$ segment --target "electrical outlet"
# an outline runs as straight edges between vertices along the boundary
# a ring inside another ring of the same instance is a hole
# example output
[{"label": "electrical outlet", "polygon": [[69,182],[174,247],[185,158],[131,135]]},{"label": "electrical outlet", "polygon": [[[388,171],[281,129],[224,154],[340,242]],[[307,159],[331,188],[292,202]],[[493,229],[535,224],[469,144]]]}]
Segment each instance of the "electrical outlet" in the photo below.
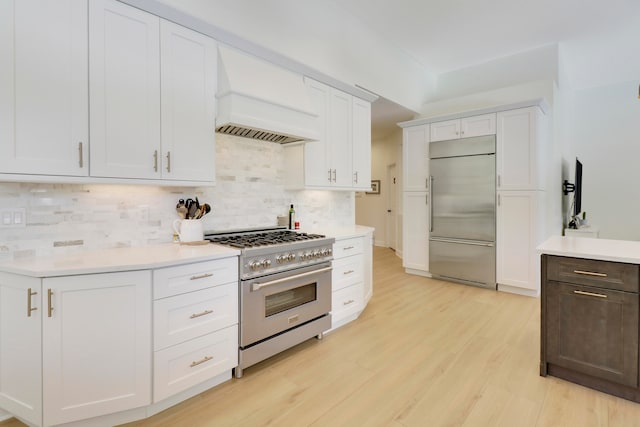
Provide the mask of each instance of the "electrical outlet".
[{"label": "electrical outlet", "polygon": [[0,228],[21,228],[26,226],[26,208],[5,208],[0,210]]}]

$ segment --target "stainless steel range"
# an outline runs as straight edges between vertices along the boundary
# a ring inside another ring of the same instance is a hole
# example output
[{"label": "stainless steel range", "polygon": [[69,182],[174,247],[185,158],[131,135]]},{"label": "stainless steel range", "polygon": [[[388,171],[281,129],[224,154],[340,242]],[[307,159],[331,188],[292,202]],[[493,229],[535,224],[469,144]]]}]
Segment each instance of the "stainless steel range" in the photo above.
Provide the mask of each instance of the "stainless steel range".
[{"label": "stainless steel range", "polygon": [[268,358],[284,350],[315,336],[320,339],[322,334],[331,327],[331,267],[333,238],[328,238],[324,235],[301,233],[281,228],[266,229],[206,234],[204,238],[214,243],[240,249],[239,266],[239,299],[240,303],[239,352],[239,365],[235,370],[236,379],[242,377],[243,369]]}]

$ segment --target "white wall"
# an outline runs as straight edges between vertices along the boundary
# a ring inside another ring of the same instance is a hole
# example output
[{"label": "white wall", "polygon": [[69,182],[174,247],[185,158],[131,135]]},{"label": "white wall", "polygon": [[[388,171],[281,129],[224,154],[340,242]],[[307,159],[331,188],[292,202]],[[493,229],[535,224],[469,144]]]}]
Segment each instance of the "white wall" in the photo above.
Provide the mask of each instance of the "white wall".
[{"label": "white wall", "polygon": [[[640,181],[640,145],[639,141],[640,99],[638,99],[638,79],[576,91],[574,96],[572,126],[572,151],[583,164],[583,185],[582,208],[587,214],[587,221],[600,229],[600,237],[605,238],[631,240],[640,240],[640,228],[638,224],[638,214],[640,210],[640,200],[638,188]],[[567,161],[572,165],[575,160],[572,156]],[[573,166],[569,180],[573,182]]]},{"label": "white wall", "polygon": [[420,64],[402,50],[368,29],[356,18],[346,13],[332,1],[291,0],[252,1],[248,0],[160,0],[161,2],[194,16],[267,49],[274,51],[348,84],[358,85],[410,109],[417,111],[427,95],[432,90],[433,78]]},{"label": "white wall", "polygon": [[[387,224],[387,208],[399,213],[400,209],[402,187],[400,178],[402,173],[401,156],[402,132],[400,128],[395,132],[382,139],[372,141],[372,180],[380,180],[380,195],[359,193],[356,197],[356,224],[370,226],[375,228],[375,246],[387,246],[392,245],[397,250],[401,248],[401,227],[396,225],[396,239],[395,246],[390,240],[390,231]],[[396,164],[396,183],[390,182],[387,176],[387,167],[392,164]],[[393,202],[389,198],[391,184],[396,186],[396,204],[392,206]]]},{"label": "white wall", "polygon": [[81,185],[0,183],[0,208],[25,207],[27,214],[26,228],[0,229],[0,259],[37,255],[46,255],[86,249],[137,246],[172,241],[172,222],[178,217],[174,209],[178,199],[197,196],[202,203],[206,202],[212,205],[213,211],[203,218],[205,230],[222,230],[276,225],[278,215],[286,215],[290,202],[294,204],[302,227],[316,227],[321,229],[332,225],[353,225],[355,218],[354,196],[352,192],[308,191],[285,192],[283,182],[285,164],[282,145],[218,134],[216,147],[217,183],[216,187],[184,188],[131,185]]},{"label": "white wall", "polygon": [[513,87],[538,81],[553,81],[557,79],[558,45],[552,44],[494,60],[473,66],[437,75],[435,91],[429,96],[428,103],[440,100],[448,100],[452,98],[464,98],[479,92],[488,92],[503,88]]}]

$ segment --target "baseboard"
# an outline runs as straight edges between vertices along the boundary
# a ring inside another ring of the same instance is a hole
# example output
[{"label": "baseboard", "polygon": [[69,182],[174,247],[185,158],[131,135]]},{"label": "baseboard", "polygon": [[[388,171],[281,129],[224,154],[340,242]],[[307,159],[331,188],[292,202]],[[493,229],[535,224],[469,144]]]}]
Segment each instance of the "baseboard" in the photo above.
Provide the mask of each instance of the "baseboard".
[{"label": "baseboard", "polygon": [[534,290],[521,288],[502,284],[497,284],[497,290],[503,292],[511,293],[525,296],[534,297],[539,297],[540,295],[539,290]]},{"label": "baseboard", "polygon": [[425,271],[408,268],[405,268],[405,272],[408,274],[418,275],[421,276],[430,278],[432,277],[431,273]]}]

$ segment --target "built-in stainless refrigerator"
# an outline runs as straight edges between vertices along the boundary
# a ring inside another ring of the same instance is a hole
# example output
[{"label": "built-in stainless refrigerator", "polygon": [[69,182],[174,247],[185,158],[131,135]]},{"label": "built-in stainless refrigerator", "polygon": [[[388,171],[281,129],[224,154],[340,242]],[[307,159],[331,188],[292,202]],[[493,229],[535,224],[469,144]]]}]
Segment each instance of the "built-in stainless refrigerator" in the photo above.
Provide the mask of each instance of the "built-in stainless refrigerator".
[{"label": "built-in stainless refrigerator", "polygon": [[430,143],[430,211],[429,265],[432,276],[495,289],[496,287],[496,267],[495,238],[496,232],[495,135],[434,142]]}]

